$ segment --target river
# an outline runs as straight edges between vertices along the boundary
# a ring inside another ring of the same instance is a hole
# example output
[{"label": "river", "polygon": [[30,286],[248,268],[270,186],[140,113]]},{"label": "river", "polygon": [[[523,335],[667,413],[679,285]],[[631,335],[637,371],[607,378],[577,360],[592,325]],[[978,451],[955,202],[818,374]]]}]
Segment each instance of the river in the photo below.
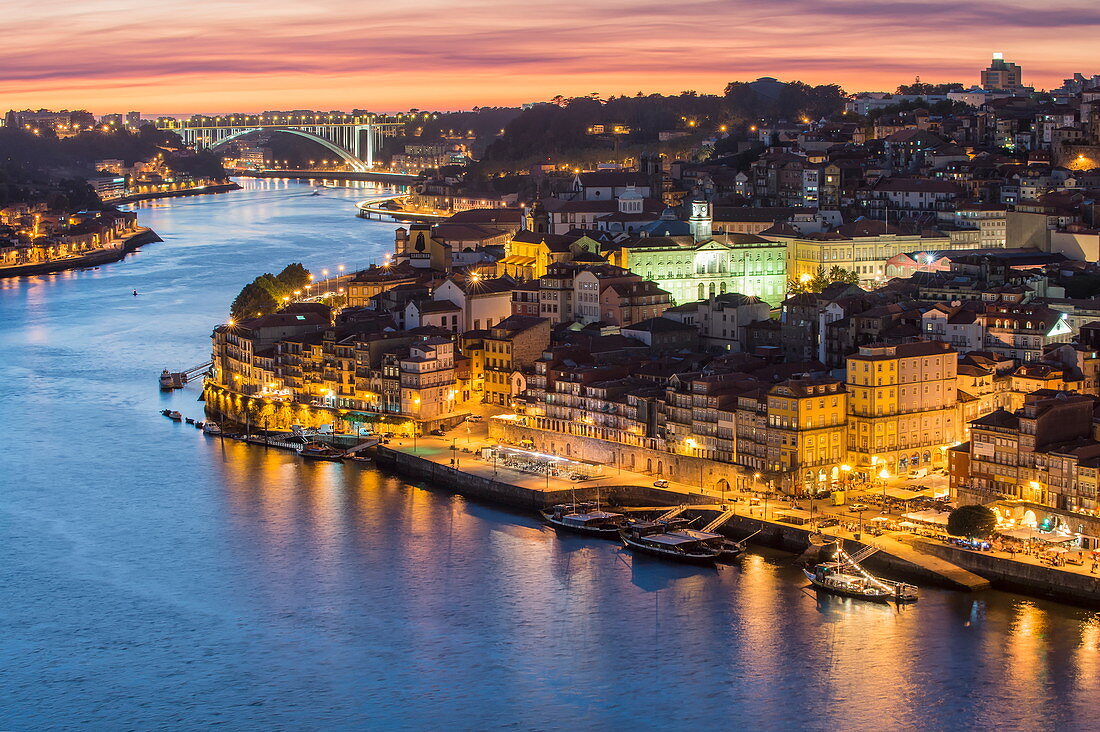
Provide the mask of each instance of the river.
[{"label": "river", "polygon": [[208,358],[210,331],[243,283],[295,260],[312,269],[363,266],[391,247],[394,225],[355,219],[353,205],[366,191],[334,188],[317,197],[301,182],[243,180],[241,192],[141,203],[138,216],[166,240],[101,269],[0,282],[0,423],[7,434],[0,484],[0,730],[91,728],[345,729],[350,728],[685,729],[695,727],[846,729],[986,727],[1064,729],[1093,727],[1100,690],[1100,614],[996,591],[972,595],[924,588],[919,603],[899,609],[810,593],[788,553],[753,551],[737,566],[704,571],[631,556],[612,543],[557,536],[531,518],[355,465],[303,464],[293,455],[213,439],[159,416],[166,405],[198,418],[197,386],[162,396],[155,381],[162,367],[188,367]]}]

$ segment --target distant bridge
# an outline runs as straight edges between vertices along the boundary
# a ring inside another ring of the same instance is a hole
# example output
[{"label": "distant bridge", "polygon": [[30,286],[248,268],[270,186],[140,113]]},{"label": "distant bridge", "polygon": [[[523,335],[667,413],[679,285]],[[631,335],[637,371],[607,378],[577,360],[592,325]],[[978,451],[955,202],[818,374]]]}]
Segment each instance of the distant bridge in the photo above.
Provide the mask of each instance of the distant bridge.
[{"label": "distant bridge", "polygon": [[247,116],[195,117],[188,120],[168,120],[157,123],[157,128],[177,133],[185,144],[199,148],[214,149],[254,133],[266,131],[294,134],[317,142],[348,163],[353,171],[368,171],[373,167],[375,150],[380,146],[382,136],[395,133],[407,123],[370,115],[363,116],[341,115],[309,115],[295,116],[261,115]]}]

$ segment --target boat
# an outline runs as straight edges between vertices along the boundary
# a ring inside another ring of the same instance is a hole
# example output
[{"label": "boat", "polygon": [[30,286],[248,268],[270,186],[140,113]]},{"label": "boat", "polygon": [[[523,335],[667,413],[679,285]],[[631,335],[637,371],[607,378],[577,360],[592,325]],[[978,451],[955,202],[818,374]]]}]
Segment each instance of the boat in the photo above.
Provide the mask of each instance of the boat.
[{"label": "boat", "polygon": [[360,463],[370,463],[373,461],[372,458],[366,455],[362,455],[357,453],[349,453],[345,455],[345,459]]},{"label": "boat", "polygon": [[207,421],[202,424],[202,429],[205,434],[220,435],[222,431],[219,425],[213,421]]},{"label": "boat", "polygon": [[194,423],[194,419],[192,418],[185,418],[185,423],[193,425]]},{"label": "boat", "polygon": [[879,602],[913,602],[918,599],[916,587],[905,583],[881,579],[869,573],[859,564],[858,559],[851,556],[837,542],[836,556],[833,561],[818,563],[811,569],[803,569],[804,574],[814,587],[835,595]]},{"label": "boat", "polygon": [[600,510],[598,503],[592,502],[561,504],[539,510],[544,520],[556,529],[613,539],[618,536],[620,529],[626,525],[626,517],[620,514]]},{"label": "boat", "polygon": [[177,422],[182,421],[182,414],[178,411],[173,410],[168,412],[166,416],[170,419]]},{"label": "boat", "polygon": [[297,453],[302,457],[308,459],[338,461],[343,458],[344,452],[321,442],[305,442],[297,448]]},{"label": "boat", "polygon": [[159,386],[162,391],[170,391],[174,389],[174,381],[172,373],[165,369],[164,368],[159,378]]},{"label": "boat", "polygon": [[712,565],[722,558],[728,558],[728,549],[725,545],[727,541],[723,535],[689,529],[684,521],[655,520],[657,521],[642,521],[628,524],[619,530],[619,536],[624,545],[629,549],[672,560],[691,564]]}]

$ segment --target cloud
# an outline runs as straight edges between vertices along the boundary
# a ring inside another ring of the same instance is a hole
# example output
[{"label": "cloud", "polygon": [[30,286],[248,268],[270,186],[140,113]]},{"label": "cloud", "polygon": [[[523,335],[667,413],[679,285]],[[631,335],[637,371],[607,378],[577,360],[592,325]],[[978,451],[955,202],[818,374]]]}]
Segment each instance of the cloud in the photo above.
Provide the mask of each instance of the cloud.
[{"label": "cloud", "polygon": [[378,6],[350,0],[315,0],[305,3],[282,0],[168,0],[140,5],[128,0],[93,0],[75,7],[69,0],[41,0],[8,20],[5,45],[0,48],[0,90],[14,106],[86,106],[97,110],[173,100],[191,105],[219,104],[236,88],[240,102],[268,108],[331,105],[394,109],[410,105],[428,108],[456,103],[515,103],[566,93],[697,89],[715,92],[727,81],[766,74],[815,82],[837,81],[852,89],[889,88],[918,74],[927,79],[975,81],[991,50],[1002,50],[1024,66],[1027,81],[1053,86],[1072,71],[1100,72],[1087,66],[1100,20],[1100,5],[1072,0],[1055,0],[1041,9],[1018,2],[857,2],[853,0],[789,0],[781,5],[737,0],[690,0],[682,4],[630,0],[578,1],[415,0]]}]

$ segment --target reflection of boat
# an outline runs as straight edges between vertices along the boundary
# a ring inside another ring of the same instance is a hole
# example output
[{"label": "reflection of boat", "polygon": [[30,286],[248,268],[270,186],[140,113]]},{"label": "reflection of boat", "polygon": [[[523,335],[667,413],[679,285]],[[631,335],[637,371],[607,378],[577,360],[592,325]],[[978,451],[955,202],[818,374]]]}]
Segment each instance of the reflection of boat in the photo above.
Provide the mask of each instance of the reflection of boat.
[{"label": "reflection of boat", "polygon": [[728,540],[719,534],[689,529],[684,521],[673,521],[658,520],[633,523],[623,527],[619,531],[620,538],[627,548],[643,552],[648,554],[686,563],[710,565],[727,554],[727,549],[724,545]]},{"label": "reflection of boat", "polygon": [[305,442],[297,448],[297,453],[302,457],[308,459],[338,461],[342,459],[344,452],[323,443],[317,442]]},{"label": "reflection of boat", "polygon": [[212,421],[205,421],[202,426],[203,432],[207,434],[218,435],[222,433],[220,426],[216,422]]},{"label": "reflection of boat", "polygon": [[542,509],[540,513],[546,522],[558,529],[607,538],[614,538],[619,535],[619,530],[625,526],[626,520],[622,514],[608,512],[600,510],[597,504],[592,502],[562,504]]},{"label": "reflection of boat", "polygon": [[847,554],[837,541],[836,557],[834,561],[818,563],[812,570],[804,569],[804,573],[809,581],[817,588],[830,593],[842,596],[881,602],[893,601],[900,602],[910,602],[918,600],[916,588],[909,584],[880,579],[869,573],[858,563],[857,559]]}]

